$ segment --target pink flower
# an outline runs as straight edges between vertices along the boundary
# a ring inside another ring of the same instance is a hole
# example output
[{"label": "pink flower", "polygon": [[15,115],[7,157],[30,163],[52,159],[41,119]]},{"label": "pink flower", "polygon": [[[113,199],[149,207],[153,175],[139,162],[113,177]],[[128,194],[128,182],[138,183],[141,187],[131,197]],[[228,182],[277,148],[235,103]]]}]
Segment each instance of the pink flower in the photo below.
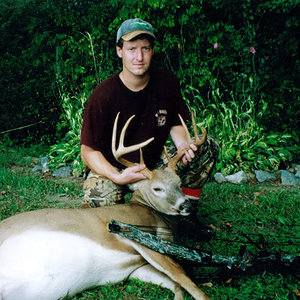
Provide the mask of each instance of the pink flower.
[{"label": "pink flower", "polygon": [[265,56],[265,60],[269,60],[269,56]]},{"label": "pink flower", "polygon": [[250,53],[255,54],[256,52],[256,51],[254,47],[250,47],[249,49]]},{"label": "pink flower", "polygon": [[217,43],[216,43],[213,45],[214,49],[218,49],[219,48],[219,44]]}]

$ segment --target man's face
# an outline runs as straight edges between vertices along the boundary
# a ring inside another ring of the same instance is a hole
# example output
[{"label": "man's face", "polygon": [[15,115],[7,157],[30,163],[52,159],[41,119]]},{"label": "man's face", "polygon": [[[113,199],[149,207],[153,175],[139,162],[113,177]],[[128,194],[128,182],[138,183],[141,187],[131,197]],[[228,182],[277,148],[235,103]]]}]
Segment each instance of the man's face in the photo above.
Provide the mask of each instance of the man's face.
[{"label": "man's face", "polygon": [[146,39],[140,39],[133,41],[124,41],[123,48],[117,47],[117,53],[120,58],[122,58],[123,66],[123,70],[126,74],[128,72],[132,75],[139,76],[143,76],[148,70],[150,66],[153,54],[154,54],[154,47],[151,46],[150,42]]}]

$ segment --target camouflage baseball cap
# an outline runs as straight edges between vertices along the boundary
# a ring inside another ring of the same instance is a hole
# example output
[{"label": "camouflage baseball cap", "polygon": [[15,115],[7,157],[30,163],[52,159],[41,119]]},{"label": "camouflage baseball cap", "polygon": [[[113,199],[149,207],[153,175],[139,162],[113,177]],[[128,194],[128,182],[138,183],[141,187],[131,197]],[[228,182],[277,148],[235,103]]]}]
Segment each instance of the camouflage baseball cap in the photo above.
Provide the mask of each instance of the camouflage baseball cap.
[{"label": "camouflage baseball cap", "polygon": [[147,34],[151,36],[155,39],[156,39],[155,35],[154,34],[153,28],[151,24],[141,19],[137,18],[135,19],[129,19],[123,22],[119,29],[118,28],[116,43],[118,43],[121,38],[126,41],[128,41],[141,34]]}]

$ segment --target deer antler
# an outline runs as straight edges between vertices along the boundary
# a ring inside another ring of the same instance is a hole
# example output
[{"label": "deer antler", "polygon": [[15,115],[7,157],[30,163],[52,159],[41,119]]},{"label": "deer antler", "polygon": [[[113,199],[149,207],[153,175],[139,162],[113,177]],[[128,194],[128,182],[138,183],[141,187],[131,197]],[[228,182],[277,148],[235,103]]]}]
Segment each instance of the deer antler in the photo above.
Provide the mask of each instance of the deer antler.
[{"label": "deer antler", "polygon": [[[137,150],[140,150],[140,164],[144,164],[144,162],[142,152],[142,148],[149,144],[150,142],[154,140],[154,137],[151,138],[141,143],[134,145],[126,147],[124,145],[124,139],[126,131],[131,121],[135,116],[136,115],[132,115],[127,121],[122,129],[120,136],[119,145],[117,149],[116,150],[116,145],[117,125],[118,121],[120,112],[119,112],[116,117],[114,122],[112,140],[112,152],[116,160],[126,167],[131,167],[136,165],[136,164],[127,160],[121,157],[124,155],[133,152]],[[153,178],[152,177],[152,173],[147,167],[140,172],[149,179]]]},{"label": "deer antler", "polygon": [[194,115],[191,111],[192,116],[192,120],[194,132],[194,138],[192,139],[185,123],[180,115],[178,115],[184,128],[187,138],[187,147],[186,147],[180,151],[172,158],[169,157],[166,150],[165,149],[166,156],[168,160],[168,167],[173,170],[175,171],[176,165],[178,161],[182,158],[185,153],[190,147],[191,143],[198,147],[205,143],[205,142],[207,138],[207,132],[205,128],[201,128],[203,135],[204,136],[200,139],[199,137],[197,128]]}]

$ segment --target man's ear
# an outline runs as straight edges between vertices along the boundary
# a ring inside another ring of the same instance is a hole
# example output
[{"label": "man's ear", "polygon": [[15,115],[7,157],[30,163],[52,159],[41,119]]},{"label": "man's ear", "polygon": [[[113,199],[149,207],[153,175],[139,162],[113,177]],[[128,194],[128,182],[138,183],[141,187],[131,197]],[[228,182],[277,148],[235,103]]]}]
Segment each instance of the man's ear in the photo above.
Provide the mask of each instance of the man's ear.
[{"label": "man's ear", "polygon": [[116,46],[117,55],[121,58],[122,58],[122,48],[121,48],[118,46]]}]

